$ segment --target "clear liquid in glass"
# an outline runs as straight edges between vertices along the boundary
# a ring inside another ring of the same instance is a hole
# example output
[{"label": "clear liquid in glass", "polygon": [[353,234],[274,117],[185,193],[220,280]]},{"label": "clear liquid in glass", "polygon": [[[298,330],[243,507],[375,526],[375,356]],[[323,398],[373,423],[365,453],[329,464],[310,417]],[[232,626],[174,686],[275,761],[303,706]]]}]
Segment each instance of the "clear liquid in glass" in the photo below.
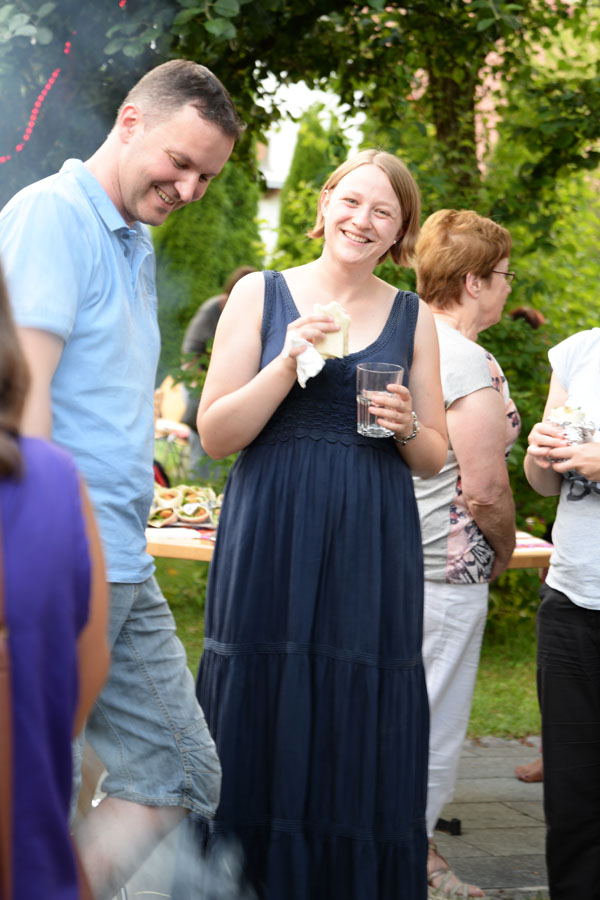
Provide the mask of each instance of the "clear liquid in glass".
[{"label": "clear liquid in glass", "polygon": [[375,415],[369,413],[369,407],[371,404],[370,397],[373,392],[368,392],[364,391],[360,394],[357,394],[357,430],[361,435],[374,438],[380,438],[392,436],[393,432],[379,424]]}]

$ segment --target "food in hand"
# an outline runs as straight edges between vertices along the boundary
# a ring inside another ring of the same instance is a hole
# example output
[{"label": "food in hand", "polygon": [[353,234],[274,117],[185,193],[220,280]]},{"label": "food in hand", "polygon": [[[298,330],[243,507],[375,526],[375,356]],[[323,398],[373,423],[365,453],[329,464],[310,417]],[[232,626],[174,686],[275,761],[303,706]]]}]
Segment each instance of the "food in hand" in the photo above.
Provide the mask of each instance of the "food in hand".
[{"label": "food in hand", "polygon": [[572,407],[566,405],[554,407],[550,412],[547,418],[548,421],[562,428],[569,444],[573,444],[587,442],[591,441],[596,430],[595,423],[588,418],[580,407]]},{"label": "food in hand", "polygon": [[331,316],[340,327],[338,331],[327,333],[323,339],[315,342],[315,346],[318,351],[323,357],[338,358],[347,356],[349,351],[348,346],[348,332],[351,319],[341,305],[336,301],[332,301],[328,305],[324,306],[318,303],[314,303],[314,313]]},{"label": "food in hand", "polygon": [[176,514],[179,521],[191,524],[199,524],[206,523],[211,521],[211,514],[209,509],[199,503],[189,502],[177,509]]},{"label": "food in hand", "polygon": [[150,512],[148,524],[153,527],[162,527],[174,524],[177,520],[177,514],[174,509],[166,507],[154,507]]}]

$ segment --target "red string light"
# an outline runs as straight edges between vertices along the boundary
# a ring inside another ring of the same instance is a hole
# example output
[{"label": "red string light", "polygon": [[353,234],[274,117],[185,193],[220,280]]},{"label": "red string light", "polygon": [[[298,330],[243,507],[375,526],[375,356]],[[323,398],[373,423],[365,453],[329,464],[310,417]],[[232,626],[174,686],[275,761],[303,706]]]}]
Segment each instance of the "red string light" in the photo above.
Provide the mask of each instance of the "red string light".
[{"label": "red string light", "polygon": [[[43,103],[55,83],[61,72],[61,68],[57,67],[52,73],[48,80],[39,94],[32,108],[27,125],[22,136],[21,141],[14,148],[16,152],[21,152],[29,140],[37,122],[37,118]],[[72,42],[69,40],[65,42],[63,49],[63,54],[69,55],[72,48]],[[10,153],[0,156],[0,164],[5,163],[12,159],[12,155]],[[127,0],[119,0],[119,8],[125,8]],[[73,31],[73,36],[77,33]]]},{"label": "red string light", "polygon": [[[28,142],[35,127],[39,112],[48,94],[62,71],[59,67],[54,70],[38,96],[32,108],[27,125],[22,136],[21,142],[15,146],[15,151],[20,152],[24,149],[26,142]],[[0,157],[0,164],[7,162],[12,158],[10,153]],[[71,47],[71,42],[67,41],[63,49],[64,54],[69,54]]]}]

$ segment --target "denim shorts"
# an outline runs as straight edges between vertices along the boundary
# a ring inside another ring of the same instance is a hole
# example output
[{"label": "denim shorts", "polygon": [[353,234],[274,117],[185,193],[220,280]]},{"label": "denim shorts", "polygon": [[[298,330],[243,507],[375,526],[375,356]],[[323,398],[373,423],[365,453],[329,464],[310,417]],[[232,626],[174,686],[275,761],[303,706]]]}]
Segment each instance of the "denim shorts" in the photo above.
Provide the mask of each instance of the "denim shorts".
[{"label": "denim shorts", "polygon": [[141,584],[111,584],[109,638],[111,665],[108,679],[86,723],[85,736],[108,770],[101,787],[107,795],[143,805],[182,807],[202,817],[211,818],[215,815],[220,793],[221,770],[215,746],[196,698],[194,681],[187,666],[185,650],[176,635],[173,615],[153,576]]}]

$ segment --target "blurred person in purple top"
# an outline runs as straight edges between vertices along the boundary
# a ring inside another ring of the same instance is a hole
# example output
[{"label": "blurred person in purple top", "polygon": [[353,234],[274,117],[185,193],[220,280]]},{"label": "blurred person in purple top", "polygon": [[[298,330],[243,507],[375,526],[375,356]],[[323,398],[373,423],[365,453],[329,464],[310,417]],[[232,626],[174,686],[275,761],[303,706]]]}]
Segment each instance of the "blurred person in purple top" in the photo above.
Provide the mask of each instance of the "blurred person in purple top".
[{"label": "blurred person in purple top", "polygon": [[76,866],[68,826],[72,779],[71,740],[81,729],[108,672],[109,654],[105,635],[108,611],[107,594],[101,548],[89,501],[70,455],[44,440],[19,436],[19,423],[30,378],[12,321],[4,282],[0,271],[0,509],[4,579],[5,613],[9,636],[13,746],[12,751],[12,879],[14,900],[76,900],[79,894]]}]

